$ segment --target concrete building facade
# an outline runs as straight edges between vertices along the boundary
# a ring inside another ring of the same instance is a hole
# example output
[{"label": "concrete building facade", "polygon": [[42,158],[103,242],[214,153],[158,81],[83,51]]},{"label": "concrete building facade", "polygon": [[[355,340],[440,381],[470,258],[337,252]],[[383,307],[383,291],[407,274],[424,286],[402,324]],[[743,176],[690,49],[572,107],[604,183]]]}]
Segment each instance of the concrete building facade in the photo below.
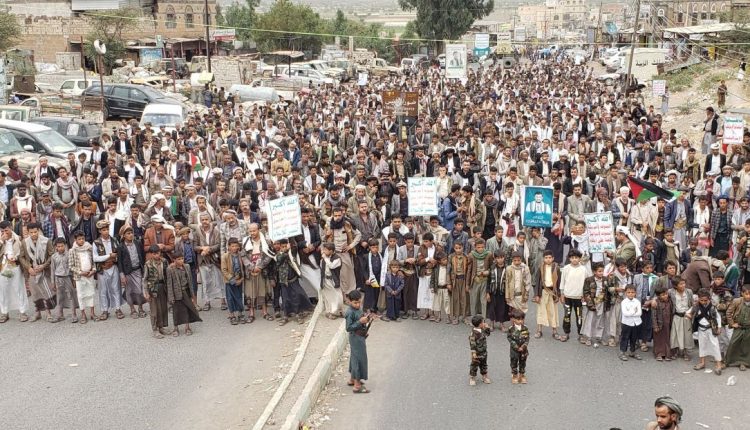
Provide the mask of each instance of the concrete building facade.
[{"label": "concrete building facade", "polygon": [[[22,28],[22,36],[17,46],[18,48],[34,50],[35,62],[55,62],[57,52],[80,52],[80,41],[91,31],[90,14],[116,14],[120,7],[137,7],[141,14],[134,27],[124,34],[125,38],[134,40],[159,36],[166,40],[177,38],[184,39],[205,39],[204,15],[205,11],[205,2],[201,0],[89,0],[35,0],[28,2],[21,0],[7,0],[8,10],[17,16]],[[216,0],[209,0],[209,25],[215,22]]]}]

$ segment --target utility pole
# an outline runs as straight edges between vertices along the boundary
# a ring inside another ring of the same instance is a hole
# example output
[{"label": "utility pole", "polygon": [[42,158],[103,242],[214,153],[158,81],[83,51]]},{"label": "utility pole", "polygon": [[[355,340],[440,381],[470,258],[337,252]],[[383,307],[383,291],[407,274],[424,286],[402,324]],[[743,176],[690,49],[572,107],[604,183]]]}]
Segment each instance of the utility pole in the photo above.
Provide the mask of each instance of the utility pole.
[{"label": "utility pole", "polygon": [[208,72],[210,73],[212,72],[211,63],[211,53],[210,40],[209,17],[209,13],[208,0],[204,0],[204,18],[206,41],[207,65]]},{"label": "utility pole", "polygon": [[599,35],[602,34],[601,27],[602,13],[603,1],[600,1],[598,20],[596,28],[595,38],[594,39],[594,53],[597,53],[599,44],[598,43],[600,38]]},{"label": "utility pole", "polygon": [[629,86],[632,78],[632,65],[633,63],[635,46],[637,42],[638,38],[638,30],[640,18],[640,10],[641,0],[637,0],[636,5],[636,12],[635,21],[633,29],[633,35],[631,40],[631,44],[630,55],[628,63],[627,76],[626,85]]}]

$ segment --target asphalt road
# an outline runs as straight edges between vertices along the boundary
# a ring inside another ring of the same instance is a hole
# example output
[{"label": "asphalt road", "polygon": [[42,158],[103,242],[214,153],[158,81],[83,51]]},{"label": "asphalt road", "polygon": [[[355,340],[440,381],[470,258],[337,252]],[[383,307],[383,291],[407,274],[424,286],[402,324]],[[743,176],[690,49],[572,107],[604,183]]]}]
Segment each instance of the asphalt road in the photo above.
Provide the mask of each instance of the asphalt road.
[{"label": "asphalt road", "polygon": [[[694,362],[656,362],[651,353],[644,353],[644,361],[620,362],[614,348],[603,347],[595,350],[572,341],[561,343],[551,338],[548,330],[542,339],[532,339],[527,367],[528,385],[511,386],[507,337],[495,330],[489,338],[489,372],[493,384],[485,386],[480,380],[474,388],[468,385],[469,350],[468,345],[469,327],[462,325],[457,326],[410,320],[398,323],[375,323],[368,339],[370,394],[353,394],[346,384],[348,377],[346,360],[342,360],[312,416],[315,428],[325,429],[533,429],[608,429],[639,430],[653,417],[653,401],[661,395],[671,395],[682,404],[686,412],[681,429],[750,429],[750,410],[745,406],[750,398],[750,372],[742,373],[732,367],[720,376],[692,370]],[[737,385],[726,386],[730,375],[737,375]],[[535,322],[526,320],[533,332]]]},{"label": "asphalt road", "polygon": [[170,429],[220,429],[251,428],[286,372],[306,326],[293,323],[281,328],[274,322],[259,320],[249,325],[229,326],[225,313],[216,308],[200,313],[205,322],[193,324],[194,335],[157,340],[150,337],[150,320],[126,318],[82,325],[65,322],[51,324],[44,321],[21,323],[14,319],[0,326],[0,350],[2,354],[0,410],[3,429]]}]

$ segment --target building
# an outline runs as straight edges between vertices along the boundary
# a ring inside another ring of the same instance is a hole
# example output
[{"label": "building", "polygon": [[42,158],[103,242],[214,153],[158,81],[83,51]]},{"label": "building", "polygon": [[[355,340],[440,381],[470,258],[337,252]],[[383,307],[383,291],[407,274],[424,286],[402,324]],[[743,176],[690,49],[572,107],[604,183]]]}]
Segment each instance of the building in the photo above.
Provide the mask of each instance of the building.
[{"label": "building", "polygon": [[648,21],[651,28],[646,29],[655,34],[659,34],[660,30],[669,27],[680,27],[710,24],[719,22],[722,15],[730,12],[732,5],[732,1],[728,0],[710,1],[658,0],[653,2],[647,12]]},{"label": "building", "polygon": [[[133,29],[127,31],[124,36],[129,41],[154,44],[157,36],[174,46],[176,51],[195,54],[205,51],[205,29],[203,25],[205,10],[204,0],[15,0],[5,0],[9,12],[16,15],[21,23],[22,33],[17,48],[34,50],[35,62],[55,63],[57,52],[81,52],[81,41],[92,29],[86,13],[115,13],[119,8],[133,7],[141,10],[141,16]],[[216,0],[208,0],[208,24],[215,22]]]}]

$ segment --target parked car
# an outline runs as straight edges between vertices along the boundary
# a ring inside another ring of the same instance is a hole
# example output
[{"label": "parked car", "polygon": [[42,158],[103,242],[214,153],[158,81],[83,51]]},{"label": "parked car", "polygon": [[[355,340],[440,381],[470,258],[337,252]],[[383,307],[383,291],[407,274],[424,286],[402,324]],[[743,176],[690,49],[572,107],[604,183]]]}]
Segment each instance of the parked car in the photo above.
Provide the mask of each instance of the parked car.
[{"label": "parked car", "polygon": [[146,106],[140,121],[140,126],[144,127],[146,123],[150,123],[154,129],[159,129],[163,124],[165,127],[165,131],[171,132],[177,129],[176,128],[177,124],[183,124],[186,116],[187,116],[184,108],[180,105],[154,103]]},{"label": "parked car", "polygon": [[[7,165],[11,159],[17,160],[19,169],[25,172],[29,171],[37,165],[40,155],[33,152],[33,146],[29,146],[23,147],[12,132],[4,128],[0,128],[0,171],[7,173],[8,169]],[[53,158],[49,160],[49,165],[56,168],[67,164],[67,160]]]},{"label": "parked car", "polygon": [[67,95],[74,95],[78,96],[82,94],[85,89],[90,85],[92,81],[81,79],[69,79],[64,81],[60,86],[59,90],[62,94]]},{"label": "parked car", "polygon": [[[151,103],[170,104],[181,104],[181,101],[164,95],[155,89],[148,86],[135,85],[131,84],[104,84],[104,91],[105,102],[104,115],[106,119],[113,117],[120,117],[140,119],[144,110],[145,106]],[[84,91],[83,97],[100,97],[101,93],[100,87],[98,83],[94,83]]]},{"label": "parked car", "polygon": [[40,124],[9,120],[0,120],[0,128],[6,129],[12,133],[24,149],[25,149],[40,155],[43,154],[50,157],[66,159],[69,153],[89,153],[78,147],[58,132],[47,126]]},{"label": "parked car", "polygon": [[98,141],[102,132],[100,125],[92,121],[61,117],[38,117],[28,120],[31,122],[44,125],[51,128],[64,136],[74,144],[79,147],[88,148],[91,140]]}]

